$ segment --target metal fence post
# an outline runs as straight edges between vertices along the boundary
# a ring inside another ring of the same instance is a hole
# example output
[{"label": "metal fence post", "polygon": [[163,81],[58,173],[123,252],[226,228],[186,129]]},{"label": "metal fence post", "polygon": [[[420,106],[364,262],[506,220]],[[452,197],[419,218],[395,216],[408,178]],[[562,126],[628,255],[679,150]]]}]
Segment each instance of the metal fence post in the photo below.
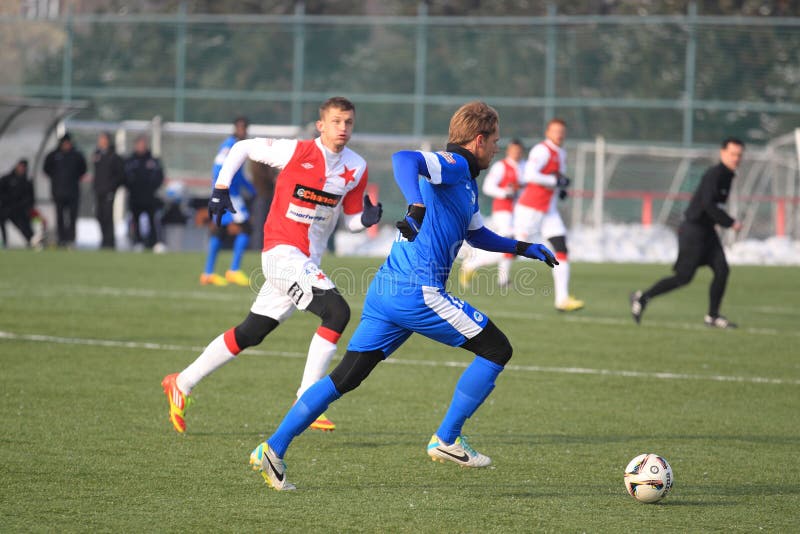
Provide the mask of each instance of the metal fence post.
[{"label": "metal fence post", "polygon": [[692,145],[693,139],[694,105],[695,91],[696,59],[696,29],[697,5],[694,0],[689,3],[688,10],[688,39],[686,47],[685,72],[685,79],[683,105],[683,125],[682,142],[684,146]]},{"label": "metal fence post", "polygon": [[546,101],[545,110],[545,123],[552,119],[555,115],[556,81],[556,54],[557,48],[556,23],[555,18],[557,14],[557,6],[553,3],[547,4],[547,14],[548,22],[546,32],[545,82],[545,97]]},{"label": "metal fence post", "polygon": [[595,165],[593,209],[593,225],[596,230],[601,231],[603,219],[605,184],[605,158],[606,144],[603,136],[597,136],[595,144]]},{"label": "metal fence post", "polygon": [[415,67],[414,100],[413,125],[413,136],[422,136],[424,133],[425,124],[424,117],[425,106],[424,102],[426,89],[427,40],[427,20],[428,8],[426,2],[420,2],[417,7],[417,16],[418,20],[417,25]]},{"label": "metal fence post", "polygon": [[305,6],[304,2],[298,2],[295,6],[294,12],[295,22],[293,27],[294,35],[293,58],[292,89],[291,116],[291,124],[298,126],[302,126],[302,108],[303,102],[302,95],[304,83],[305,13]]},{"label": "metal fence post", "polygon": [[69,103],[72,99],[72,72],[73,68],[72,55],[74,32],[73,25],[72,8],[68,7],[67,11],[66,26],[66,39],[64,44],[64,48],[62,66],[62,102]]},{"label": "metal fence post", "polygon": [[185,82],[186,60],[186,25],[187,27],[186,14],[187,11],[185,2],[180,2],[178,9],[178,17],[176,31],[175,98],[174,107],[174,121],[183,123],[185,111]]}]

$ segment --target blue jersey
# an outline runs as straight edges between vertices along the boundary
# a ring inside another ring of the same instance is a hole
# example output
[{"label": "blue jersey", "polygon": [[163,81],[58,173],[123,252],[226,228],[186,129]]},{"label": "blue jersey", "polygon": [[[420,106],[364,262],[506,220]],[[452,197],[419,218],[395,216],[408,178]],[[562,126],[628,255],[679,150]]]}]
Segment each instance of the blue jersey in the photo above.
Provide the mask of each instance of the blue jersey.
[{"label": "blue jersey", "polygon": [[398,235],[390,254],[377,275],[399,282],[422,286],[432,286],[444,288],[454,262],[469,230],[474,230],[483,226],[478,205],[478,185],[471,175],[468,161],[459,154],[441,151],[436,153],[426,152],[399,152],[397,156],[414,156],[418,163],[419,187],[426,213],[419,233],[415,240],[410,242]]},{"label": "blue jersey", "polygon": [[[241,223],[249,219],[249,213],[246,204],[242,195],[243,190],[248,191],[251,196],[255,196],[256,192],[253,186],[244,174],[244,164],[236,172],[233,177],[229,187],[229,192],[232,202],[238,213],[234,214],[226,212],[222,220],[222,225],[225,226],[232,222]],[[214,160],[214,165],[212,169],[212,187],[214,186],[221,170],[224,162],[231,148],[239,139],[233,135],[231,135],[223,141],[219,147],[218,152]]]}]

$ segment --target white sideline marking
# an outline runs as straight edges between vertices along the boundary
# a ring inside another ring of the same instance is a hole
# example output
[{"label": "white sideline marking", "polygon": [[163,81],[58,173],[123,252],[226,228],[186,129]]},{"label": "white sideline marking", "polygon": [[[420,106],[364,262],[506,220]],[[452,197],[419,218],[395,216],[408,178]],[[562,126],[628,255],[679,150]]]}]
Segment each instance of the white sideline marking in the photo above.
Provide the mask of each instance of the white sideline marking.
[{"label": "white sideline marking", "polygon": [[[512,371],[543,373],[594,375],[633,378],[645,378],[667,380],[703,380],[707,381],[781,385],[800,385],[800,379],[786,379],[759,377],[716,375],[704,375],[662,372],[649,372],[571,367],[555,367],[516,365],[507,365],[506,369]],[[0,330],[0,340],[14,340],[60,344],[67,344],[110,347],[134,349],[180,351],[199,353],[206,347],[143,342],[64,337],[38,334],[19,334]],[[466,368],[470,362],[456,361],[440,361],[397,359],[387,359],[386,363],[419,366]],[[306,359],[306,353],[287,351],[275,351],[249,348],[247,354],[274,356],[287,358]]]},{"label": "white sideline marking", "polygon": [[[149,289],[123,288],[104,286],[49,286],[45,289],[28,290],[22,291],[5,284],[0,284],[0,294],[7,296],[15,296],[19,295],[49,297],[67,294],[144,298],[159,298],[190,299],[244,303],[254,300],[255,294],[227,294],[222,292],[153,290]],[[623,326],[635,329],[636,327],[631,318],[624,318],[570,315],[559,317],[563,322]],[[534,313],[522,310],[497,310],[487,314],[491,317],[499,317],[518,320],[523,319],[540,321],[554,319],[555,314]],[[698,320],[698,323],[692,323],[665,321],[645,321],[644,327],[652,327],[694,331],[712,331]],[[800,331],[784,331],[768,328],[743,327],[736,330],[747,334],[771,336],[778,335],[800,337]],[[362,309],[360,302],[351,302],[350,308],[357,311]],[[763,312],[771,313],[763,308],[759,310]]]}]

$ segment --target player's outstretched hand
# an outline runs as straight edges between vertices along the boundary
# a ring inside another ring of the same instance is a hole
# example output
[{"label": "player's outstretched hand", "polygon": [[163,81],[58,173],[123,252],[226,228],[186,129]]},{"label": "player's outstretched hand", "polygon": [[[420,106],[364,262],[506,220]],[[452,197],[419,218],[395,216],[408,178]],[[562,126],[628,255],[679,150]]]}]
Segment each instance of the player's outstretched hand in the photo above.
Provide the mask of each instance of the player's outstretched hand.
[{"label": "player's outstretched hand", "polygon": [[210,197],[208,208],[209,217],[213,220],[216,215],[216,225],[221,227],[221,220],[227,210],[231,213],[236,213],[236,210],[233,206],[230,197],[229,190],[226,188],[218,188],[214,187],[211,198]]},{"label": "player's outstretched hand", "polygon": [[364,205],[361,217],[361,221],[364,227],[368,227],[372,226],[380,221],[382,214],[382,204],[379,202],[374,206],[369,196],[365,194],[364,199]]},{"label": "player's outstretched hand", "polygon": [[551,251],[545,246],[541,244],[531,244],[526,249],[522,255],[526,257],[539,260],[545,263],[552,268],[559,263]]},{"label": "player's outstretched hand", "polygon": [[396,226],[403,236],[409,241],[413,241],[419,232],[425,215],[426,207],[412,204],[408,206],[408,210],[403,220],[397,222]]}]

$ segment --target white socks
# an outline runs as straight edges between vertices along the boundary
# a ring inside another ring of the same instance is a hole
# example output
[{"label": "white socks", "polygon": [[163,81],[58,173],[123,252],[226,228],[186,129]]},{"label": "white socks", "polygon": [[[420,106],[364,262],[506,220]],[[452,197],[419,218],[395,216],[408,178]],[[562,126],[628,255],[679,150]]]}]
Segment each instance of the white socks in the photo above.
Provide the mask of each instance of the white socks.
[{"label": "white socks", "polygon": [[569,272],[570,274],[569,262],[565,260],[559,260],[559,265],[555,266],[552,271],[554,282],[554,287],[555,305],[557,306],[568,298],[569,294],[568,286],[569,284]]},{"label": "white socks", "polygon": [[509,283],[509,279],[512,261],[513,259],[504,255],[498,262],[498,284],[501,286],[505,286]]},{"label": "white socks", "polygon": [[[330,363],[336,352],[337,345],[319,334],[319,330],[314,335],[309,346],[308,356],[301,384],[297,392],[298,399],[308,388],[326,375]],[[325,329],[329,333],[333,331]]]},{"label": "white socks", "polygon": [[210,343],[198,358],[178,375],[176,382],[179,389],[185,394],[190,394],[192,388],[204,378],[231,360],[235,358],[235,354],[229,349],[225,339],[226,334],[221,334]]}]

